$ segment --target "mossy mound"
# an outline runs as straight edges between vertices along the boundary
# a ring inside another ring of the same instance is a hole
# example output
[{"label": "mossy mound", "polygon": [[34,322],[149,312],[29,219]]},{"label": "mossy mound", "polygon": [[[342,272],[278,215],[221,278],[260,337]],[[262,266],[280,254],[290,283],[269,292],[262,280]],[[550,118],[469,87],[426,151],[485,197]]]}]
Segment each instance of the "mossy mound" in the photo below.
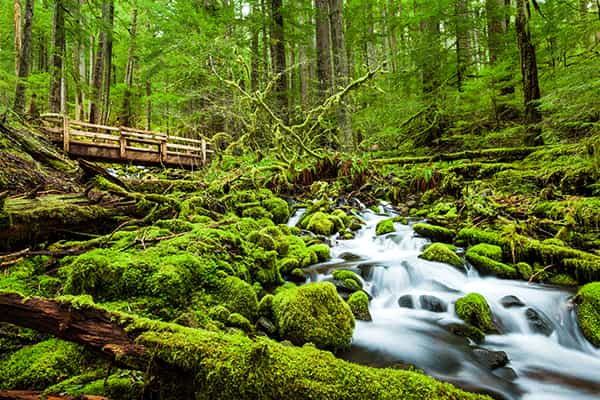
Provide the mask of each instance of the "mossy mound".
[{"label": "mossy mound", "polygon": [[245,190],[235,191],[223,197],[221,201],[228,206],[229,210],[234,210],[238,216],[247,217],[257,219],[266,218],[271,220],[277,224],[283,224],[289,219],[290,213],[289,207],[286,201],[277,197],[268,189],[261,189],[257,191]]},{"label": "mossy mound", "polygon": [[431,261],[449,264],[455,267],[461,267],[464,265],[462,259],[455,253],[455,249],[453,246],[447,245],[443,243],[434,243],[428,246],[419,257],[426,260]]},{"label": "mossy mound", "polygon": [[343,231],[346,227],[343,217],[338,213],[334,214],[334,213],[329,214],[321,211],[319,211],[303,216],[297,225],[301,228],[305,229],[317,234],[328,236],[338,232]]},{"label": "mossy mound", "polygon": [[0,362],[0,389],[9,389],[20,388],[34,390],[41,390],[66,378],[80,373],[81,367],[89,357],[81,346],[55,339],[51,339],[40,343],[23,347]]},{"label": "mossy mound", "polygon": [[256,294],[253,287],[246,282],[236,277],[230,276],[222,280],[222,281],[218,286],[218,290],[214,291],[213,295],[221,305],[225,306],[231,312],[240,314],[253,322],[257,318],[258,312],[258,302]]},{"label": "mossy mound", "polygon": [[457,300],[455,304],[455,309],[457,316],[468,324],[477,328],[486,333],[493,333],[497,331],[493,323],[491,311],[489,305],[483,296],[477,293],[471,293]]},{"label": "mossy mound", "polygon": [[376,235],[379,236],[390,233],[395,232],[394,222],[393,219],[387,219],[379,222],[376,227]]},{"label": "mossy mound", "polygon": [[352,271],[348,270],[335,270],[332,275],[334,279],[342,282],[350,288],[362,289],[362,282],[356,273]]},{"label": "mossy mound", "polygon": [[595,282],[583,286],[578,292],[574,300],[577,305],[577,317],[582,331],[585,337],[596,347],[600,347],[600,282]]},{"label": "mossy mound", "polygon": [[414,231],[421,236],[428,238],[435,242],[452,243],[455,233],[450,229],[439,226],[423,223],[418,223],[413,226]]},{"label": "mossy mound", "polygon": [[308,247],[307,250],[310,251],[314,252],[317,256],[319,262],[327,261],[330,257],[330,247],[324,244],[316,244]]},{"label": "mossy mound", "polygon": [[278,327],[280,336],[291,341],[296,345],[300,345],[311,342],[320,348],[333,350],[348,347],[351,341],[354,325],[354,318],[349,306],[339,297],[334,286],[326,282],[321,283],[311,283],[301,287],[285,290],[275,295],[272,302],[275,321]]},{"label": "mossy mound", "polygon": [[352,294],[351,294],[347,302],[352,312],[356,319],[366,321],[371,321],[372,319],[371,315],[369,311],[369,300],[367,294],[362,291],[358,291]]},{"label": "mossy mound", "polygon": [[499,262],[502,258],[502,249],[498,246],[481,243],[468,249],[466,253],[466,259],[482,273],[509,279],[515,278],[519,275],[516,269],[509,265]]}]

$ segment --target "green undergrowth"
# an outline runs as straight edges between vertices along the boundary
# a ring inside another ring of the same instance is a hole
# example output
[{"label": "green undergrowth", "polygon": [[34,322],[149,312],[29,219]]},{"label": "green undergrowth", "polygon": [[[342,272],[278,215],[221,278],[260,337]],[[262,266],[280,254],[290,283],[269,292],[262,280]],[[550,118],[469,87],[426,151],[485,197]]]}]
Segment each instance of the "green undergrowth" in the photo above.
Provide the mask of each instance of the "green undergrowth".
[{"label": "green undergrowth", "polygon": [[582,332],[589,341],[597,347],[600,347],[600,281],[583,286],[578,292],[574,300],[577,305],[577,316]]}]

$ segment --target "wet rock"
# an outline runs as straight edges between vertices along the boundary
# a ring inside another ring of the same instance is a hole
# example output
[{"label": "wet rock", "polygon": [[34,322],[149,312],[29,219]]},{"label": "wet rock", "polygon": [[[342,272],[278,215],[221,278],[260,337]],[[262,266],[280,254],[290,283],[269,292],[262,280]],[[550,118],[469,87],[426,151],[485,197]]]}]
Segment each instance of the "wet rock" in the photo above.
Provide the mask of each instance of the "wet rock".
[{"label": "wet rock", "polygon": [[508,381],[512,381],[517,380],[518,376],[514,369],[513,369],[509,367],[503,367],[495,370],[494,369],[494,374],[499,377]]},{"label": "wet rock", "polygon": [[346,261],[356,261],[361,259],[362,258],[358,255],[349,252],[345,252],[341,254],[338,256],[342,259]]},{"label": "wet rock", "polygon": [[522,307],[526,305],[517,297],[513,295],[508,295],[503,297],[500,301],[503,307],[508,308],[518,307]]},{"label": "wet rock", "polygon": [[443,326],[449,332],[461,337],[469,338],[476,342],[482,342],[485,336],[484,332],[477,328],[467,324],[461,323],[453,322],[447,324]]},{"label": "wet rock", "polygon": [[269,335],[273,335],[277,332],[277,328],[273,322],[272,322],[268,319],[264,317],[260,317],[257,322],[256,324],[257,328],[258,329],[263,331]]},{"label": "wet rock", "polygon": [[525,315],[528,322],[530,328],[536,333],[540,333],[545,335],[550,336],[554,330],[551,320],[546,316],[542,313],[532,308],[528,308],[525,312]]},{"label": "wet rock", "polygon": [[434,296],[428,295],[422,295],[419,297],[419,301],[421,308],[433,312],[443,312],[447,311],[447,306],[445,302],[438,298]]},{"label": "wet rock", "polygon": [[414,303],[412,295],[402,295],[398,300],[398,305],[402,308],[406,308],[413,309],[414,307]]},{"label": "wet rock", "polygon": [[473,350],[473,354],[477,361],[491,370],[494,370],[498,368],[504,367],[508,364],[509,360],[507,353],[503,351],[494,351],[483,348],[476,348]]}]

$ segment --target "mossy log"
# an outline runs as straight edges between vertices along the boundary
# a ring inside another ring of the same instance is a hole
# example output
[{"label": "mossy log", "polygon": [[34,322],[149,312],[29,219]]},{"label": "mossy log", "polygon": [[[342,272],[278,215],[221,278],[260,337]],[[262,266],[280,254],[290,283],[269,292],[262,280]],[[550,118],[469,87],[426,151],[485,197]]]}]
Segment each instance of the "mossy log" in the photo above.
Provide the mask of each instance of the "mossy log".
[{"label": "mossy log", "polygon": [[108,398],[100,396],[90,396],[86,395],[70,396],[58,396],[46,395],[41,392],[31,391],[19,391],[16,390],[12,391],[0,391],[0,400],[108,400]]},{"label": "mossy log", "polygon": [[370,161],[376,165],[385,165],[394,164],[398,165],[407,164],[411,164],[430,163],[440,161],[451,161],[465,159],[481,159],[490,160],[496,162],[509,162],[522,159],[535,152],[545,147],[522,147],[520,148],[497,148],[478,150],[470,150],[454,153],[438,154],[430,156],[414,157],[400,157],[381,159],[377,159]]},{"label": "mossy log", "polygon": [[90,303],[74,299],[52,300],[28,298],[12,293],[0,294],[0,321],[12,323],[49,333],[66,340],[74,341],[101,352],[120,364],[156,374],[161,378],[170,371],[178,371],[176,375],[170,374],[171,390],[184,390],[186,394],[167,391],[171,398],[223,399],[294,399],[317,398],[337,399],[360,398],[395,399],[490,399],[486,396],[467,393],[418,372],[364,367],[338,359],[329,352],[321,351],[310,345],[302,347],[285,346],[266,338],[258,337],[251,339],[243,335],[201,330],[111,313]]}]

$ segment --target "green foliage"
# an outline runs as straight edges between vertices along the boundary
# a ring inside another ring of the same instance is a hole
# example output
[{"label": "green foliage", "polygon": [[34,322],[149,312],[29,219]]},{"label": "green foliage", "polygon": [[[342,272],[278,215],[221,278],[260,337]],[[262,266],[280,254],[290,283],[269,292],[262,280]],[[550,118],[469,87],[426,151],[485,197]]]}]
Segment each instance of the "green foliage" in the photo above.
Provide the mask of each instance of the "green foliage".
[{"label": "green foliage", "polygon": [[281,336],[297,345],[301,345],[310,342],[321,348],[334,350],[348,347],[350,343],[354,326],[354,317],[348,305],[340,298],[332,284],[326,282],[322,283],[311,283],[304,286],[279,292],[273,299],[273,309],[275,320]]},{"label": "green foliage", "polygon": [[434,243],[429,245],[419,257],[429,261],[433,261],[448,264],[458,268],[463,267],[464,264],[461,258],[455,253],[455,249],[453,246],[442,243]]},{"label": "green foliage", "polygon": [[455,309],[457,316],[467,323],[487,333],[494,333],[496,330],[493,324],[491,311],[489,305],[483,296],[477,293],[471,293],[457,300],[455,304]]}]

